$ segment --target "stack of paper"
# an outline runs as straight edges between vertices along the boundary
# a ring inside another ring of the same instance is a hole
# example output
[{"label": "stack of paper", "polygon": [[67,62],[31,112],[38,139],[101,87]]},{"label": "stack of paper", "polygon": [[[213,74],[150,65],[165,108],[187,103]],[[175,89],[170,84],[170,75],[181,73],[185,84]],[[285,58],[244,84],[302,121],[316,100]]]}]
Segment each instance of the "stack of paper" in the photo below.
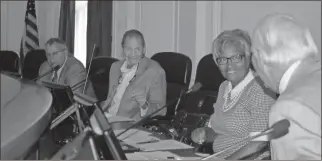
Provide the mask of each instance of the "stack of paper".
[{"label": "stack of paper", "polygon": [[175,140],[169,139],[171,140],[161,140],[157,142],[150,143],[144,144],[137,144],[136,146],[140,148],[141,150],[146,151],[151,151],[168,150],[185,149],[192,149],[193,147],[189,145],[185,144]]},{"label": "stack of paper", "polygon": [[110,115],[109,113],[105,112],[104,114],[107,119],[108,117],[108,121],[111,123],[118,122],[124,122],[135,121],[133,119],[125,117],[119,116]]},{"label": "stack of paper", "polygon": [[[118,137],[118,139],[124,142],[125,143],[140,149],[144,151],[148,151],[165,150],[184,149],[192,149],[193,147],[191,146],[172,139],[168,140],[161,140],[158,138],[152,135],[152,133],[145,131],[137,129],[130,129],[130,130]],[[124,130],[115,130],[114,132],[116,135]],[[140,144],[140,142],[147,142],[147,143]],[[155,141],[148,143],[147,141],[153,141],[151,140]]]},{"label": "stack of paper", "polygon": [[173,160],[181,160],[179,156],[168,151],[157,151],[153,152],[137,152],[129,154],[126,154],[126,156],[128,160],[168,160],[166,159]]},{"label": "stack of paper", "polygon": [[[159,139],[153,136],[152,137],[152,133],[145,131],[137,129],[130,129],[130,130],[124,133],[120,136],[119,135],[118,139],[132,146],[137,147],[136,144],[136,143],[141,142],[143,142],[151,140],[159,140]],[[116,135],[123,131],[123,129],[121,130],[114,130],[115,135]]]},{"label": "stack of paper", "polygon": [[[203,154],[201,154],[202,156],[195,155],[197,156],[195,156],[183,157],[176,154],[172,153],[168,151],[155,151],[151,152],[140,152],[130,153],[126,154],[126,156],[128,160],[199,160],[206,155]],[[221,160],[223,159],[219,159],[213,158],[216,160]],[[205,154],[207,155],[209,154]]]}]

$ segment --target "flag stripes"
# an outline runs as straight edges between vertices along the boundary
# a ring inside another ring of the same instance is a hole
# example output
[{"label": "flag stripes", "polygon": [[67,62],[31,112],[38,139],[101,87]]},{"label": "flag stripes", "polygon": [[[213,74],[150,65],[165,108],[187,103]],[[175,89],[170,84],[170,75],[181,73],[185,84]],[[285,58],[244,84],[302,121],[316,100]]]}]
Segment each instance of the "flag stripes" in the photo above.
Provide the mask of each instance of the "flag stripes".
[{"label": "flag stripes", "polygon": [[20,62],[21,67],[23,67],[23,60],[27,52],[34,50],[39,48],[39,42],[38,33],[37,20],[35,6],[35,0],[28,0],[27,5],[25,16],[25,23],[23,35],[21,41],[20,60],[21,64]]}]

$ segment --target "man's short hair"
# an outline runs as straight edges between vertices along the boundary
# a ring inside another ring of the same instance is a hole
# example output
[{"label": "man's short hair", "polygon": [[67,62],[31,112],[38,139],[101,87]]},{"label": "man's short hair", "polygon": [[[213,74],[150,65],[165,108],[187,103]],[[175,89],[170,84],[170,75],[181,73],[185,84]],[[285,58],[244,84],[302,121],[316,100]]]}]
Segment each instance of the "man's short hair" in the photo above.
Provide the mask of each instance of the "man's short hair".
[{"label": "man's short hair", "polygon": [[59,38],[50,38],[45,44],[45,46],[50,45],[50,46],[56,43],[64,46],[67,48],[67,46],[66,42]]},{"label": "man's short hair", "polygon": [[131,37],[129,38],[133,37],[140,38],[142,43],[142,46],[145,47],[146,43],[145,45],[145,40],[143,35],[140,31],[134,29],[130,30],[129,30],[124,33],[121,44],[123,48],[125,43],[126,38]]},{"label": "man's short hair", "polygon": [[314,41],[308,28],[299,23],[295,18],[291,16],[286,14],[277,13],[268,15],[260,21],[258,26],[254,29],[253,40],[254,46],[256,46],[255,50],[260,50],[258,51],[253,51],[253,55],[260,51],[261,55],[260,58],[265,62],[272,64],[280,64],[289,65],[295,62],[295,61],[303,59],[310,56],[318,56],[318,50],[316,45]]}]

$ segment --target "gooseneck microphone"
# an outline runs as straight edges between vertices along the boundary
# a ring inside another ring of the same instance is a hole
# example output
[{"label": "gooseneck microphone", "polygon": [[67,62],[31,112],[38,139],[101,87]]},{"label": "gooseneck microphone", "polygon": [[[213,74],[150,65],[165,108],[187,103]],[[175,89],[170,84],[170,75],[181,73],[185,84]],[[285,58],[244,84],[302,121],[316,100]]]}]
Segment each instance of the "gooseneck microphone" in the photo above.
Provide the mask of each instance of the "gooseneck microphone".
[{"label": "gooseneck microphone", "polygon": [[[119,137],[120,136],[129,130],[140,125],[152,116],[159,112],[168,106],[174,103],[179,99],[180,99],[182,95],[180,95],[179,98],[177,98],[171,101],[167,104],[160,108],[148,115],[144,117],[140,120],[137,122],[133,124],[129,127],[125,129],[125,130],[118,134],[117,135],[116,137]],[[195,92],[199,90],[202,86],[202,84],[198,82],[199,83],[197,83],[190,88],[185,94]]]},{"label": "gooseneck microphone", "polygon": [[57,65],[55,67],[50,69],[50,70],[45,73],[41,75],[36,78],[33,79],[33,81],[36,81],[40,79],[45,76],[46,76],[51,73],[55,71],[58,71],[60,67],[61,66]]},{"label": "gooseneck microphone", "polygon": [[120,145],[118,140],[115,135],[111,126],[108,120],[104,115],[104,111],[102,109],[98,104],[96,99],[90,97],[80,93],[75,93],[74,97],[75,101],[81,104],[86,106],[90,106],[94,105],[96,108],[96,109],[93,114],[97,121],[99,128],[102,130],[105,142],[109,149],[112,155],[115,160],[127,160],[127,159]]},{"label": "gooseneck microphone", "polygon": [[85,80],[85,81],[82,93],[84,93],[87,85],[88,78],[92,63],[93,57],[97,48],[96,44],[94,44],[91,57],[89,66]]},{"label": "gooseneck microphone", "polygon": [[208,160],[221,154],[229,150],[238,146],[245,141],[253,141],[258,138],[264,136],[266,136],[268,141],[280,138],[284,136],[289,132],[289,128],[290,124],[289,120],[285,119],[279,121],[274,124],[269,128],[263,131],[256,135],[249,137],[242,141],[237,143],[238,144],[233,144],[233,145],[219,152],[209,156],[203,158],[200,160]]}]

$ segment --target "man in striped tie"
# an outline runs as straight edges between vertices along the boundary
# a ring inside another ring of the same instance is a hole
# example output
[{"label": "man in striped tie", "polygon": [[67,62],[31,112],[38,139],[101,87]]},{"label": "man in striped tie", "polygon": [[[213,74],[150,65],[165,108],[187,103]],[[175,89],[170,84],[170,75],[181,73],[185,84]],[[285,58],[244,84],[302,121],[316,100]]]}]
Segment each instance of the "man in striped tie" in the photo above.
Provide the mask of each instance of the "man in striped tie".
[{"label": "man in striped tie", "polygon": [[85,81],[87,73],[82,63],[78,60],[71,54],[69,52],[66,43],[62,40],[58,38],[50,38],[45,44],[45,49],[46,53],[47,61],[43,63],[40,67],[39,72],[39,76],[49,71],[59,65],[59,69],[52,72],[52,74],[47,75],[40,79],[40,81],[52,82],[57,84],[66,85],[72,87],[73,92],[77,92],[84,93],[92,97],[96,98],[91,82],[88,80],[85,89],[84,88]]}]

